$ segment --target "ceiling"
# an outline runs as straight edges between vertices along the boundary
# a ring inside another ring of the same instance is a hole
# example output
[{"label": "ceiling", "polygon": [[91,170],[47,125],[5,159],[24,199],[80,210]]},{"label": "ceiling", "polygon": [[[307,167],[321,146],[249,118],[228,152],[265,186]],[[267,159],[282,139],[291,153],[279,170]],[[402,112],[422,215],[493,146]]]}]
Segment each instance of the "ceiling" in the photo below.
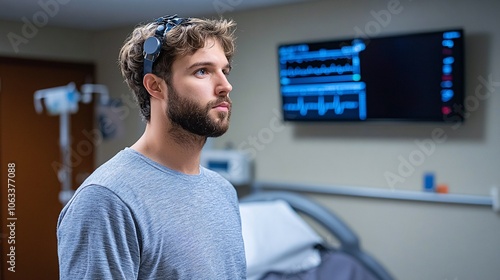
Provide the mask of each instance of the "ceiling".
[{"label": "ceiling", "polygon": [[0,20],[23,22],[29,22],[39,27],[44,26],[56,26],[89,30],[97,30],[123,26],[135,25],[141,22],[150,21],[158,17],[169,14],[177,14],[183,17],[210,17],[222,15],[228,13],[308,1],[312,0],[39,0],[35,1],[29,0],[0,0]]}]

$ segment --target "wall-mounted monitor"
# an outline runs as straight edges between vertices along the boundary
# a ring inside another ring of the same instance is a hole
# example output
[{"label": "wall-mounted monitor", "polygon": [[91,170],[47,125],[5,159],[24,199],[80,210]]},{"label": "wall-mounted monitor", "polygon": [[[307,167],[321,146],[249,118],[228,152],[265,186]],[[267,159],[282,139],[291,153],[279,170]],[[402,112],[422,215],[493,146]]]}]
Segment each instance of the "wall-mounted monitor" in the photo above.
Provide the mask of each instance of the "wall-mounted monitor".
[{"label": "wall-mounted monitor", "polygon": [[278,45],[279,75],[283,117],[285,121],[355,121],[388,120],[450,122],[464,121],[464,34],[462,28],[444,31],[371,38],[356,38],[318,42],[302,42]]}]

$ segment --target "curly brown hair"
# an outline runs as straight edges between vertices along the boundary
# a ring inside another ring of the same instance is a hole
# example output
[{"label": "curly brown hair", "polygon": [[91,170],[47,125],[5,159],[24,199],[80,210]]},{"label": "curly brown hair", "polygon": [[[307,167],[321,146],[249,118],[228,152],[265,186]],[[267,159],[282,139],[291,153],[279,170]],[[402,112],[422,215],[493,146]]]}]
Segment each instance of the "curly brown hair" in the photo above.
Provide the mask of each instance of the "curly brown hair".
[{"label": "curly brown hair", "polygon": [[[189,18],[189,23],[179,25],[168,31],[162,45],[159,57],[156,60],[153,67],[153,74],[163,78],[169,83],[171,76],[171,67],[176,58],[182,56],[191,54],[204,47],[208,39],[216,39],[221,45],[229,62],[231,62],[235,49],[235,38],[234,34],[236,23],[231,20],[222,19],[218,20],[212,19],[207,19]],[[120,51],[118,62],[123,76],[128,86],[134,94],[140,108],[141,114],[144,120],[149,122],[150,118],[150,96],[143,84],[143,72],[144,64],[143,45],[145,40],[154,35],[156,29],[160,23],[154,22],[152,23],[142,24],[137,26],[125,41]]]}]

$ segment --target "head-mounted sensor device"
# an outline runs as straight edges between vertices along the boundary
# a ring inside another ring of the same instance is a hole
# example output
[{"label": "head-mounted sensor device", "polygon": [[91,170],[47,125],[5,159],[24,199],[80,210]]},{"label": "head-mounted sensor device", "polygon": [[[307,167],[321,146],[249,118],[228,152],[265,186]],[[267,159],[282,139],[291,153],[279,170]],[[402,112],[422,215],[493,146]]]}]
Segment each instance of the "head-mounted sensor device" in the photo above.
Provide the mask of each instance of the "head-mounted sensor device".
[{"label": "head-mounted sensor device", "polygon": [[189,22],[189,19],[181,18],[175,15],[157,18],[156,22],[159,24],[155,32],[154,36],[150,37],[146,39],[143,45],[144,65],[144,69],[143,74],[145,75],[152,72],[154,62],[160,54],[161,48],[166,36],[167,32],[176,26]]}]

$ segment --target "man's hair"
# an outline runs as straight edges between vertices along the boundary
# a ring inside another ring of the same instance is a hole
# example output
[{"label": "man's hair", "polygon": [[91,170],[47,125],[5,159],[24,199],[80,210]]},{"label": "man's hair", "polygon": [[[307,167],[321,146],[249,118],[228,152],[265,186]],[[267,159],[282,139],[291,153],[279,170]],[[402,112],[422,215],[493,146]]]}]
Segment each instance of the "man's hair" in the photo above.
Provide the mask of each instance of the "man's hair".
[{"label": "man's hair", "polygon": [[[231,62],[235,49],[235,42],[234,32],[236,24],[231,20],[222,19],[218,20],[210,19],[189,18],[189,23],[179,25],[168,31],[161,47],[160,55],[156,60],[154,64],[152,73],[164,79],[169,83],[171,78],[171,68],[173,63],[178,57],[191,54],[204,47],[208,39],[214,39],[220,43],[229,62]],[[138,25],[125,41],[119,53],[119,65],[125,81],[134,94],[139,106],[143,119],[149,122],[150,118],[150,96],[143,84],[143,76],[144,62],[143,45],[145,40],[155,34],[155,31],[159,24],[156,22]]]}]

